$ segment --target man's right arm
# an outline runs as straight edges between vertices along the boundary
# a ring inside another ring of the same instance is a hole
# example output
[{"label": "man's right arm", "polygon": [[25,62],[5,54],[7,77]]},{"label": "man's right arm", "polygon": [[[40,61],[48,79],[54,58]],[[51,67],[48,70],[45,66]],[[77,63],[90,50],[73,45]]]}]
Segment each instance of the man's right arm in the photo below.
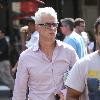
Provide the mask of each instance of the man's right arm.
[{"label": "man's right arm", "polygon": [[27,65],[24,60],[19,58],[17,70],[15,82],[13,94],[12,100],[25,100],[26,99],[26,95],[28,83],[29,74],[28,73],[27,66],[26,68]]},{"label": "man's right arm", "polygon": [[[67,87],[67,94],[66,98],[68,98],[65,100],[71,100],[69,99],[74,100],[75,98],[75,100],[79,100],[79,98],[81,94],[82,93],[78,91],[69,87]],[[72,98],[73,98],[74,99],[72,99]]]},{"label": "man's right arm", "polygon": [[[85,71],[84,73],[85,69],[84,71],[84,65],[79,61],[77,61],[69,72],[68,76],[66,80],[65,84],[67,87],[67,97],[71,98],[75,98],[75,100],[79,100],[78,99],[81,95],[83,92],[85,88],[85,73],[84,75]],[[72,99],[65,99],[68,100],[74,100]]]}]

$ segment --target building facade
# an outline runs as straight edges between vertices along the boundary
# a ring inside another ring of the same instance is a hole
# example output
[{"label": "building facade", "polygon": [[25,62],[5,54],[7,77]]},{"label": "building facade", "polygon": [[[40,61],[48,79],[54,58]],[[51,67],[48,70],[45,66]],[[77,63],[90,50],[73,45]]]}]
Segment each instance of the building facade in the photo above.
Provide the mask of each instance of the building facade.
[{"label": "building facade", "polygon": [[[13,24],[17,24],[17,25],[19,24],[19,20],[23,18],[25,16],[29,16],[34,15],[35,12],[38,7],[42,7],[49,6],[53,7],[58,13],[58,19],[60,20],[61,18],[68,17],[76,18],[79,17],[83,18],[86,22],[86,29],[87,31],[91,31],[92,33],[93,29],[93,26],[94,22],[96,19],[100,14],[100,2],[99,0],[1,0],[2,2],[0,3],[1,5],[3,1],[4,2],[3,4],[3,8],[0,4],[0,28],[1,28],[5,27],[9,33],[11,33],[11,29],[13,25]],[[13,20],[16,19],[18,20]],[[38,3],[36,2],[38,1]],[[28,6],[25,6],[26,5]]]}]

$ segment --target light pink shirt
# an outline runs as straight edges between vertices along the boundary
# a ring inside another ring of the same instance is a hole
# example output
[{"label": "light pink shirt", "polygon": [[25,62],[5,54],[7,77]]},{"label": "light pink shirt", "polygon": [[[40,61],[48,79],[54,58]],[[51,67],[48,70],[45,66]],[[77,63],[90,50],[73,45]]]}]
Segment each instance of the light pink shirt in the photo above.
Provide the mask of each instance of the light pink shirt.
[{"label": "light pink shirt", "polygon": [[52,58],[52,61],[49,61],[45,54],[38,48],[38,45],[35,47],[30,48],[26,50],[20,55],[17,72],[14,89],[13,96],[12,100],[25,100],[26,96],[27,86],[29,86],[29,94],[28,96],[29,100],[55,100],[54,97],[54,95],[57,91],[62,89],[64,83],[63,80],[64,72],[69,69],[69,66],[72,67],[74,63],[75,63],[78,58],[74,49],[70,46],[60,41],[56,41],[57,44],[54,50]]}]

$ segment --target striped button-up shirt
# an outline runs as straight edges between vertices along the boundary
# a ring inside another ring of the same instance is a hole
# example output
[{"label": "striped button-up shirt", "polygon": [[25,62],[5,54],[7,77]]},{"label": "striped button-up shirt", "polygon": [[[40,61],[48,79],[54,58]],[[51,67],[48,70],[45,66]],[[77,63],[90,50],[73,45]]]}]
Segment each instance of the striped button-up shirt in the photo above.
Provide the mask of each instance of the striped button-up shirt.
[{"label": "striped button-up shirt", "polygon": [[54,95],[57,91],[62,89],[64,84],[63,77],[64,77],[64,73],[68,70],[69,70],[69,67],[72,67],[74,63],[75,63],[78,58],[78,57],[74,49],[70,46],[60,41],[56,41],[56,46],[53,53],[52,60],[52,61],[49,60],[44,53],[40,50],[38,45],[28,49],[23,52],[20,56],[18,64],[17,72],[14,89],[13,96],[12,100],[25,100],[26,96],[27,89],[27,85],[29,88],[29,94],[28,96],[29,100],[55,100],[54,97]]}]

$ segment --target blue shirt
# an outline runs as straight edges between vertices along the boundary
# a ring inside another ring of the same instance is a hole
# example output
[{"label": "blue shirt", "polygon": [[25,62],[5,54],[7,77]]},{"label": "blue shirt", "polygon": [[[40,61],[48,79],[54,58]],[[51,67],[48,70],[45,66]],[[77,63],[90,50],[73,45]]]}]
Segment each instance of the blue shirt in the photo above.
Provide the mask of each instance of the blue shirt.
[{"label": "blue shirt", "polygon": [[67,35],[63,41],[64,41],[64,42],[69,44],[70,45],[75,49],[77,54],[79,57],[80,58],[84,57],[85,55],[85,45],[83,39],[80,35],[73,31],[68,37]]}]

